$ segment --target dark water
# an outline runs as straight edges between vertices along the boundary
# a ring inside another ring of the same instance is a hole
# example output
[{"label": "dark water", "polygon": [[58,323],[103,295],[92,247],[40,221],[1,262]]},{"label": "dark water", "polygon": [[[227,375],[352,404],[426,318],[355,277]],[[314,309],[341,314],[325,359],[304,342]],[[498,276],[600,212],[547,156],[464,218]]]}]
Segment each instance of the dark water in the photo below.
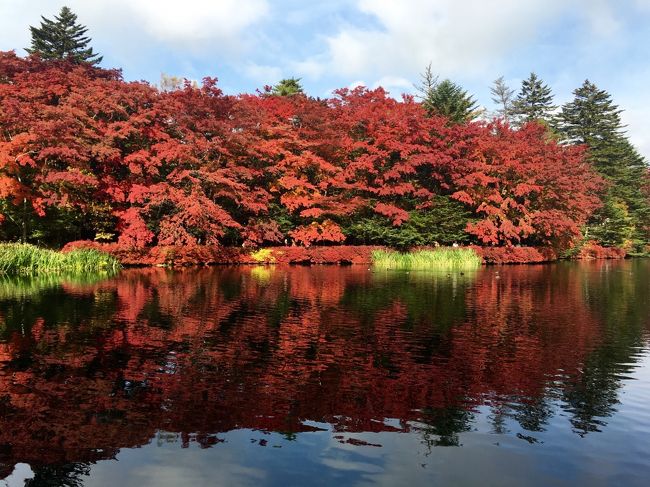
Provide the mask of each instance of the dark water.
[{"label": "dark water", "polygon": [[485,268],[465,275],[371,272],[364,267],[220,268],[174,272],[158,269],[132,270],[104,282],[0,281],[0,477],[18,486],[28,476],[27,485],[225,485],[230,486],[393,485],[540,485],[649,485],[650,469],[650,260]]}]

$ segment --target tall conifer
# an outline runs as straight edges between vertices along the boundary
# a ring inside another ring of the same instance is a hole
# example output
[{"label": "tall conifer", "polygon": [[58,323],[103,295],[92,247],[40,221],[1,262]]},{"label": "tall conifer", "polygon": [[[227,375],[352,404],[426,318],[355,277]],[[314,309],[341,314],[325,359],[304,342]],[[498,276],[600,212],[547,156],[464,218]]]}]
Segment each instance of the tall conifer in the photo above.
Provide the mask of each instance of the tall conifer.
[{"label": "tall conifer", "polygon": [[540,121],[550,123],[552,119],[552,113],[558,107],[553,104],[553,95],[551,90],[533,71],[528,79],[524,80],[520,91],[513,103],[513,112],[516,117],[519,124],[522,125],[525,123],[533,121]]},{"label": "tall conifer", "polygon": [[613,101],[609,93],[587,80],[574,91],[574,99],[563,106],[558,118],[558,128],[568,143],[583,144],[588,147],[590,160],[596,169],[610,181],[611,185],[604,198],[603,208],[593,217],[591,228],[593,237],[599,238],[605,244],[614,244],[618,245],[631,240],[640,246],[648,242],[650,237],[644,228],[650,219],[650,203],[643,190],[644,176],[648,169],[647,163],[631,144],[625,134],[620,115],[622,111]]},{"label": "tall conifer", "polygon": [[490,89],[492,96],[492,100],[498,107],[495,113],[496,116],[500,117],[509,122],[512,120],[514,109],[513,104],[515,91],[506,84],[503,76],[502,76],[495,80],[493,85]]},{"label": "tall conifer", "polygon": [[478,106],[476,100],[458,85],[447,79],[441,82],[436,84],[426,95],[423,99],[423,106],[427,111],[431,115],[435,114],[447,117],[452,124],[460,124],[468,122],[476,118],[479,113]]},{"label": "tall conifer", "polygon": [[88,29],[84,26],[77,23],[77,16],[69,8],[64,6],[53,21],[42,16],[41,27],[30,26],[31,36],[31,47],[25,50],[30,54],[38,54],[43,60],[68,60],[78,63],[87,63],[95,66],[102,61],[102,57],[93,52],[92,47],[87,47],[91,39],[85,35]]}]

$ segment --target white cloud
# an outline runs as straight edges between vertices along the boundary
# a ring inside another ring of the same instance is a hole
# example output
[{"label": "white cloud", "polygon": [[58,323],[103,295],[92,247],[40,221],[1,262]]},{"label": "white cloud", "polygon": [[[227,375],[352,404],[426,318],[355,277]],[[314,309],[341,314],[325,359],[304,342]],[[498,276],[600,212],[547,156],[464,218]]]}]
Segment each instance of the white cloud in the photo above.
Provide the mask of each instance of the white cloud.
[{"label": "white cloud", "polygon": [[449,76],[459,73],[480,73],[511,49],[534,37],[544,22],[553,18],[563,7],[564,2],[560,0],[495,0],[488,2],[481,0],[440,0],[433,2],[426,0],[359,0],[358,7],[362,12],[375,18],[380,27],[370,29],[353,26],[345,26],[336,34],[327,38],[328,68],[346,76],[355,76],[372,74],[377,77],[416,72],[431,62],[435,71]]},{"label": "white cloud", "polygon": [[622,26],[620,21],[615,14],[615,8],[620,8],[620,5],[613,5],[611,0],[591,0],[589,6],[584,11],[592,31],[604,36],[612,36],[619,32]]},{"label": "white cloud", "polygon": [[304,61],[294,62],[290,63],[293,72],[297,73],[300,76],[304,76],[317,79],[323,75],[325,67],[322,63],[314,59],[308,59]]},{"label": "white cloud", "polygon": [[243,71],[247,77],[257,82],[268,84],[273,84],[279,81],[283,78],[282,69],[276,66],[263,65],[254,63],[247,63],[244,68]]},{"label": "white cloud", "polygon": [[392,96],[398,97],[403,93],[412,92],[414,88],[412,81],[402,77],[396,76],[384,76],[379,79],[373,84],[372,88],[382,87],[388,91]]},{"label": "white cloud", "polygon": [[111,3],[122,3],[122,8],[129,9],[139,18],[143,29],[158,39],[167,42],[199,42],[209,39],[231,39],[238,36],[242,31],[267,15],[269,11],[267,0],[138,0],[115,0]]},{"label": "white cloud", "polygon": [[621,116],[623,123],[627,125],[626,129],[631,142],[646,159],[650,164],[650,120],[647,115],[650,111],[650,95],[637,93],[633,99],[624,99],[620,106],[625,109]]},{"label": "white cloud", "polygon": [[351,90],[352,90],[359,87],[367,86],[367,82],[366,84],[363,80],[357,80],[352,82],[346,87]]},{"label": "white cloud", "polygon": [[[170,50],[182,50],[220,52],[236,51],[247,44],[246,39],[250,34],[251,27],[268,16],[270,8],[267,0],[66,0],[66,4],[77,14],[80,22],[89,27],[89,33],[97,47],[110,47],[111,54],[118,58],[129,56],[135,57],[147,47],[153,46]],[[0,29],[3,33],[0,43],[0,49],[20,49],[29,45],[29,25],[40,25],[40,15],[50,18],[57,14],[62,4],[60,0],[1,0],[0,5]]]}]

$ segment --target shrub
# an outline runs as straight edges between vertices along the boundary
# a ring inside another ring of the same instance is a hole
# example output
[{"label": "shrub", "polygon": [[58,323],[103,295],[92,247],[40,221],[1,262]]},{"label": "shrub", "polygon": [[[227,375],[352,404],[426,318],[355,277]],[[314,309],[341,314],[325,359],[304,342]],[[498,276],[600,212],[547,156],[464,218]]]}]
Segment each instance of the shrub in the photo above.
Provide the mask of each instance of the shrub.
[{"label": "shrub", "polygon": [[271,249],[265,248],[256,251],[250,254],[250,256],[255,262],[260,263],[274,263],[276,260]]},{"label": "shrub", "polygon": [[554,261],[558,259],[557,253],[551,247],[517,247],[513,246],[497,247],[483,247],[473,246],[472,248],[482,257],[486,264],[515,264],[538,263]]},{"label": "shrub", "polygon": [[580,250],[574,258],[580,260],[610,259],[616,259],[625,258],[626,254],[626,250],[615,247],[605,247],[600,245],[595,241],[588,241],[582,246]]}]

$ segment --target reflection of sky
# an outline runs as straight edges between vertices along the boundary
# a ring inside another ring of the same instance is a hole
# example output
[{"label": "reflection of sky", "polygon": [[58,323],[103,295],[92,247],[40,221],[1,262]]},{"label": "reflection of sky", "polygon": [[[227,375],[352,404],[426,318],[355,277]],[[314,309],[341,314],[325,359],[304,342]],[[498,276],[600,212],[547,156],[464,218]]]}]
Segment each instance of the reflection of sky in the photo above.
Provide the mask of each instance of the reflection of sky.
[{"label": "reflection of sky", "polygon": [[[644,485],[650,470],[647,460],[650,456],[650,417],[646,405],[650,403],[650,360],[646,357],[624,382],[616,415],[605,419],[608,425],[600,432],[580,436],[571,430],[568,415],[559,411],[557,402],[553,404],[554,414],[541,432],[527,432],[513,419],[506,419],[505,434],[494,434],[488,406],[479,407],[469,432],[459,434],[461,447],[434,447],[429,450],[423,443],[423,437],[418,432],[344,433],[331,431],[326,424],[309,422],[311,426],[327,430],[298,434],[293,441],[280,434],[249,430],[238,430],[218,435],[224,442],[203,450],[193,441],[188,448],[181,448],[178,436],[160,435],[171,438],[170,442],[154,440],[142,448],[121,450],[116,460],[101,462],[93,467],[87,485],[149,486],[206,485],[240,486],[373,485],[382,486],[455,485],[483,485],[506,486],[532,485],[575,486]],[[348,439],[358,440],[381,447],[349,444]],[[535,437],[537,444],[518,437],[517,433]]]}]

